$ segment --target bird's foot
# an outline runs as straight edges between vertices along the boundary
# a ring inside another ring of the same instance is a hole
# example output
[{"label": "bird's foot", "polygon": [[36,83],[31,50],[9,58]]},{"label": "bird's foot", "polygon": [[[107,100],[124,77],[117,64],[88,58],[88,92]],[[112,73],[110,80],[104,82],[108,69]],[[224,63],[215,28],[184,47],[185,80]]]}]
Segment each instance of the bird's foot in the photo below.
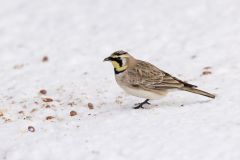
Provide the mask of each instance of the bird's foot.
[{"label": "bird's foot", "polygon": [[132,109],[140,109],[140,108],[144,109],[143,105],[145,104],[149,104],[150,105],[149,101],[148,103],[149,99],[146,99],[144,102],[137,104],[137,106]]}]

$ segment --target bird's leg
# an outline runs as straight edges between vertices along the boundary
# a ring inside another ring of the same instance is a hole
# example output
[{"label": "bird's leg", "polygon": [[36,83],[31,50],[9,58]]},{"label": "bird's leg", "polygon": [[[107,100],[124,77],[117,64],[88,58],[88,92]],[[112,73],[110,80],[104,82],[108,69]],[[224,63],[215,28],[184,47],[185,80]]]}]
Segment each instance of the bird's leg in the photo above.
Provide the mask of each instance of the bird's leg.
[{"label": "bird's leg", "polygon": [[147,101],[149,101],[149,99],[146,99],[144,102],[140,103],[135,107],[133,108],[135,109],[144,108],[143,105],[146,104],[151,104]]}]

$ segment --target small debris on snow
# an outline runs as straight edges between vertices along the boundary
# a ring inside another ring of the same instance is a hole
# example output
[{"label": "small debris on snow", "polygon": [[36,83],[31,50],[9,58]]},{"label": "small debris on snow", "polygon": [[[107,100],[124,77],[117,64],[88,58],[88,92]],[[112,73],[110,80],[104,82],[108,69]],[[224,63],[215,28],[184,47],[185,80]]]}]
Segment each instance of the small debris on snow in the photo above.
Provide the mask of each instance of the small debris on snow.
[{"label": "small debris on snow", "polygon": [[77,112],[75,111],[71,111],[70,114],[70,116],[76,116],[77,114]]},{"label": "small debris on snow", "polygon": [[31,132],[35,132],[35,128],[32,126],[28,126],[28,131]]},{"label": "small debris on snow", "polygon": [[92,103],[88,103],[88,108],[90,109],[94,109],[94,105]]},{"label": "small debris on snow", "polygon": [[47,93],[48,92],[44,89],[43,89],[38,92],[41,94],[46,95]]},{"label": "small debris on snow", "polygon": [[45,102],[52,102],[54,100],[51,98],[42,98],[42,101]]},{"label": "small debris on snow", "polygon": [[210,71],[204,71],[203,70],[202,75],[209,75],[213,73]]},{"label": "small debris on snow", "polygon": [[46,62],[50,59],[46,56],[45,56],[42,58],[42,62]]},{"label": "small debris on snow", "polygon": [[46,120],[50,120],[56,118],[52,116],[48,116],[47,115]]},{"label": "small debris on snow", "polygon": [[4,115],[0,110],[0,117],[2,117]]},{"label": "small debris on snow", "polygon": [[207,66],[203,68],[202,76],[203,75],[209,75],[213,73],[210,71],[211,67],[209,66]]}]

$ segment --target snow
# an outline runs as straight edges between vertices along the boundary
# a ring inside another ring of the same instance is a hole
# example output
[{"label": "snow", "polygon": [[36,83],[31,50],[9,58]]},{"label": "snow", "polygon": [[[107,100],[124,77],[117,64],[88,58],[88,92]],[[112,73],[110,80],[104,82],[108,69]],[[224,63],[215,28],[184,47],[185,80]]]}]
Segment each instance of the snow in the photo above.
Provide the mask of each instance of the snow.
[{"label": "snow", "polygon": [[[238,0],[147,0],[121,0],[117,1],[105,0],[43,0],[39,1],[17,0],[6,1],[0,0],[0,7],[0,86],[0,111],[3,115],[0,119],[0,160],[75,160],[79,159],[90,160],[135,160],[174,160],[178,159],[187,160],[240,160],[240,109],[239,105],[240,89],[240,62],[240,29],[240,13]],[[197,85],[204,90],[217,94],[215,100],[184,92],[175,92],[158,101],[152,101],[152,105],[143,110],[132,110],[133,105],[144,100],[128,95],[119,88],[114,80],[112,65],[101,61],[119,48],[128,51],[137,58],[151,62],[160,68],[184,80]],[[201,75],[207,65],[212,74],[207,75]],[[54,102],[43,102],[42,98],[52,98]],[[41,89],[48,90],[46,95],[38,94]],[[88,103],[93,103],[95,109],[88,109]],[[70,111],[77,111],[77,116],[70,116]],[[35,128],[34,132],[28,131],[29,125]],[[44,56],[50,59],[46,62],[41,62]],[[53,116],[53,119],[45,120],[49,116]]]}]

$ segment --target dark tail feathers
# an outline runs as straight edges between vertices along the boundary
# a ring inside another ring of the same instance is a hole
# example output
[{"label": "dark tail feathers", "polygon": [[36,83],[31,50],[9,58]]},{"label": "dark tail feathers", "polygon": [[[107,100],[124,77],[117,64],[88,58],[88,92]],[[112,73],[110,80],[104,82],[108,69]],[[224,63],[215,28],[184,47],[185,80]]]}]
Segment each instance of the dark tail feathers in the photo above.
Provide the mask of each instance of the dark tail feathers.
[{"label": "dark tail feathers", "polygon": [[215,95],[209,93],[198,89],[192,87],[184,86],[185,87],[181,88],[182,90],[197,94],[201,95],[211,98],[213,98],[214,100],[215,96]]}]

